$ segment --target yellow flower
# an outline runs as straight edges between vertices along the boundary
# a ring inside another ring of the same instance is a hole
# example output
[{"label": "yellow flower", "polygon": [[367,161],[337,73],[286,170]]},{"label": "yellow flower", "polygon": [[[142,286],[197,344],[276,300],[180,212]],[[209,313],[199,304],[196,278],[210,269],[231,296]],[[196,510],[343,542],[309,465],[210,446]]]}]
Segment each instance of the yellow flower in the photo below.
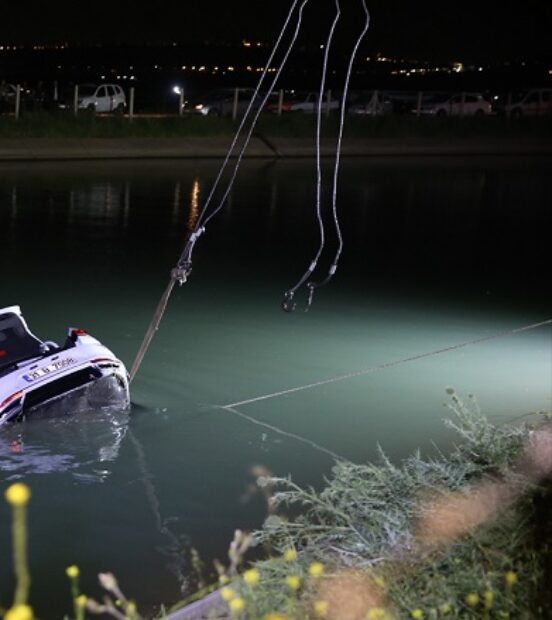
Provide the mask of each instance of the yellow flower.
[{"label": "yellow flower", "polygon": [[505,580],[507,587],[511,587],[516,584],[518,580],[517,573],[513,571],[509,571],[505,573]]},{"label": "yellow flower", "polygon": [[452,606],[448,603],[444,603],[440,605],[439,610],[442,615],[447,615],[452,612]]},{"label": "yellow flower", "polygon": [[227,584],[230,581],[228,576],[224,574],[221,574],[219,578],[219,583],[223,585]]},{"label": "yellow flower", "polygon": [[321,577],[323,575],[324,571],[324,566],[322,563],[318,562],[314,562],[310,564],[309,569],[309,573],[312,577],[317,578]]},{"label": "yellow flower", "polygon": [[382,589],[386,587],[386,584],[384,578],[380,576],[376,576],[374,579],[374,583]]},{"label": "yellow flower", "polygon": [[465,598],[465,601],[468,606],[473,607],[477,606],[479,602],[479,596],[476,592],[472,592],[468,594],[467,594]]},{"label": "yellow flower", "polygon": [[136,605],[133,601],[129,601],[126,606],[126,610],[125,610],[127,618],[133,618],[135,617],[137,613],[137,609]]},{"label": "yellow flower", "polygon": [[299,589],[301,584],[301,581],[299,576],[295,575],[291,575],[286,577],[285,581],[288,587],[293,590],[295,591]]},{"label": "yellow flower", "polygon": [[413,619],[414,620],[423,620],[424,617],[424,613],[421,609],[417,608],[413,610],[412,610],[410,615]]},{"label": "yellow flower", "polygon": [[255,569],[249,569],[244,572],[243,577],[244,581],[250,586],[254,586],[258,583],[260,579],[260,575],[258,571]]},{"label": "yellow flower", "polygon": [[265,620],[287,620],[287,616],[277,613],[270,613],[265,616]]},{"label": "yellow flower", "polygon": [[490,609],[493,607],[494,597],[494,592],[490,590],[486,590],[483,595],[485,609]]},{"label": "yellow flower", "polygon": [[366,615],[366,620],[386,620],[387,616],[386,610],[380,607],[372,607],[368,612],[367,617]]},{"label": "yellow flower", "polygon": [[297,552],[294,548],[290,547],[285,550],[283,556],[284,560],[288,562],[292,562],[296,560],[297,556]]},{"label": "yellow flower", "polygon": [[235,595],[234,591],[231,588],[227,587],[223,587],[221,590],[221,595],[223,599],[227,602],[228,602],[234,599]]},{"label": "yellow flower", "polygon": [[27,504],[31,496],[31,492],[29,488],[26,484],[22,483],[14,483],[6,490],[5,495],[6,500],[13,506],[23,506]]},{"label": "yellow flower", "polygon": [[239,598],[234,598],[230,601],[229,605],[232,612],[234,613],[238,613],[244,610],[245,606],[244,600],[243,599],[238,597]]},{"label": "yellow flower", "polygon": [[84,608],[86,605],[88,599],[86,595],[82,594],[75,599],[75,601],[76,605],[80,608]]},{"label": "yellow flower", "polygon": [[329,603],[328,602],[324,600],[319,600],[321,601],[316,601],[313,606],[314,610],[316,616],[320,618],[325,618],[327,615],[329,607]]},{"label": "yellow flower", "polygon": [[4,620],[33,620],[33,611],[31,607],[27,605],[19,604],[21,605],[16,605],[7,611],[4,617]]},{"label": "yellow flower", "polygon": [[66,574],[69,578],[74,579],[78,577],[80,573],[79,569],[76,565],[72,565],[66,568]]}]

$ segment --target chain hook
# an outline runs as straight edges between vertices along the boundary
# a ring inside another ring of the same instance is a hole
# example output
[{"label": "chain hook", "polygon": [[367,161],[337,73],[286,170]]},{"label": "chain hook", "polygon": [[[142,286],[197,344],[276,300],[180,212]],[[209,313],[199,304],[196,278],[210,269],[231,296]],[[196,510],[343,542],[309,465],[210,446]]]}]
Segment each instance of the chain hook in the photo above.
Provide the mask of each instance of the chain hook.
[{"label": "chain hook", "polygon": [[317,287],[314,283],[310,282],[306,284],[306,286],[308,290],[308,295],[306,305],[304,312],[308,312],[312,304],[313,300],[314,292]]},{"label": "chain hook", "polygon": [[282,302],[282,306],[283,310],[289,313],[295,311],[296,307],[296,303],[294,300],[294,292],[290,290],[285,292],[284,296],[284,300]]},{"label": "chain hook", "polygon": [[186,283],[189,276],[192,270],[190,262],[186,262],[182,267],[178,266],[172,269],[171,274],[171,278],[177,282],[181,286]]}]

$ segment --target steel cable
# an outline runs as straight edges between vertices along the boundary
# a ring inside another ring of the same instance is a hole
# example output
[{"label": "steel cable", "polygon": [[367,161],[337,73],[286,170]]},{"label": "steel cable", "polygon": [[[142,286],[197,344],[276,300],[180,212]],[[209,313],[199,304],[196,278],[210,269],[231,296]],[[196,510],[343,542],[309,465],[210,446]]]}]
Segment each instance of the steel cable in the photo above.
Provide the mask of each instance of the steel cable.
[{"label": "steel cable", "polygon": [[203,221],[208,208],[213,196],[237,143],[239,137],[255,101],[272,62],[290,22],[299,0],[294,0],[252,97],[241,121],[217,176],[195,226],[188,238],[183,251],[176,266],[171,272],[171,278],[159,302],[145,334],[132,366],[129,376],[131,383],[138,371],[155,333],[158,329],[176,281],[181,285],[186,282],[190,274],[193,250],[198,239],[205,231],[205,225],[222,207],[233,185],[240,163],[261,111],[269,97],[273,87],[279,77],[295,43],[301,26],[303,10],[309,0],[302,0],[293,36],[274,79],[255,116],[239,155],[226,191],[217,208]]},{"label": "steel cable", "polygon": [[325,279],[319,282],[311,282],[307,283],[308,293],[307,311],[312,303],[315,289],[319,288],[329,283],[337,269],[343,248],[343,239],[337,211],[337,193],[340,165],[345,115],[351,75],[354,62],[356,58],[359,47],[369,28],[370,24],[370,15],[365,0],[361,0],[366,18],[365,25],[354,46],[349,61],[345,79],[341,102],[340,119],[333,178],[332,197],[332,213],[338,241],[338,247],[335,255],[327,275]]}]

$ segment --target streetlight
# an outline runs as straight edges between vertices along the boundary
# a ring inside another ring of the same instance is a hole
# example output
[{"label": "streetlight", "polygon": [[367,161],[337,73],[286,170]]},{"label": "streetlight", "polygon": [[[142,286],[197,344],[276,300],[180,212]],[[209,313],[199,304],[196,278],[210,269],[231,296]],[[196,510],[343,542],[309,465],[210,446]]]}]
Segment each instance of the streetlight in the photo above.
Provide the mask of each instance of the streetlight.
[{"label": "streetlight", "polygon": [[174,94],[178,95],[179,97],[179,116],[183,116],[184,98],[184,91],[183,87],[179,85],[175,85],[172,90]]}]

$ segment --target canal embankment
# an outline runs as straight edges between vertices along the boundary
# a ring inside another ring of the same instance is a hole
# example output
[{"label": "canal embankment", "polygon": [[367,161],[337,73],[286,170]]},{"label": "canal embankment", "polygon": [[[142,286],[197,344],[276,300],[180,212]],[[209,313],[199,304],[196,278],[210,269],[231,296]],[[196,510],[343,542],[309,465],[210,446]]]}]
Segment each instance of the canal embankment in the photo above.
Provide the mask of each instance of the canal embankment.
[{"label": "canal embankment", "polygon": [[[191,136],[170,138],[163,137],[85,138],[20,138],[0,139],[0,161],[108,160],[117,159],[177,159],[220,158],[225,156],[232,141],[228,136]],[[552,141],[544,139],[456,138],[362,138],[350,138],[343,142],[342,155],[346,157],[395,156],[481,156],[552,155]],[[248,158],[279,158],[314,157],[316,152],[314,139],[304,137],[283,137],[265,136],[261,134],[252,138],[244,154]],[[321,142],[321,156],[326,157],[335,156],[335,140],[327,139]]]}]

